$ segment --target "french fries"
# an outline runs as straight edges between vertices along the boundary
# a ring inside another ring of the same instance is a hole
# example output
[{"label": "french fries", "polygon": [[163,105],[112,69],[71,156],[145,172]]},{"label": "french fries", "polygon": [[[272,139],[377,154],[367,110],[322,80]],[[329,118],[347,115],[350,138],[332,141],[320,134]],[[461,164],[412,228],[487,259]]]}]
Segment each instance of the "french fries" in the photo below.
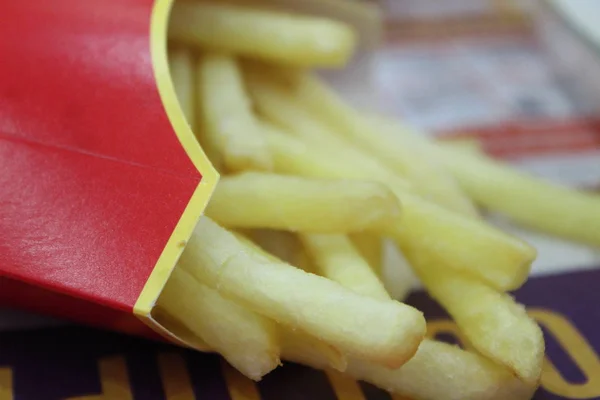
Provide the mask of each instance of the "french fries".
[{"label": "french fries", "polygon": [[363,165],[374,165],[374,173],[389,180],[393,175],[405,177],[418,194],[451,210],[468,215],[474,215],[476,211],[472,203],[461,191],[451,174],[446,172],[434,158],[426,140],[408,132],[406,128],[384,119],[358,114],[309,73],[296,73],[293,79],[277,79],[283,72],[273,78],[274,73],[267,75],[252,71],[247,74],[248,88],[257,108],[268,120],[310,141],[326,143],[337,151],[352,151],[347,144],[351,143],[367,151],[371,157],[366,157],[358,152],[353,152],[352,156]]},{"label": "french fries", "polygon": [[[251,312],[222,297],[216,290],[210,288],[194,279],[184,268],[176,268],[170,278],[158,301],[157,308],[167,315],[194,315],[194,318],[187,318],[177,321],[197,334],[208,346],[223,355],[223,357],[241,372],[252,379],[259,380],[266,374],[277,367],[280,363],[277,330],[275,324],[266,318]],[[244,331],[244,336],[238,333]]]},{"label": "french fries", "polygon": [[192,130],[196,131],[196,117],[195,112],[196,108],[195,95],[195,86],[194,71],[195,67],[193,54],[190,50],[182,47],[175,47],[169,51],[169,65],[175,92],[185,117]]},{"label": "french fries", "polygon": [[467,193],[479,204],[490,210],[505,214],[522,225],[557,236],[600,247],[600,196],[570,189],[510,169],[481,154],[459,151],[440,145],[437,154],[447,167],[454,175]]},{"label": "french fries", "polygon": [[[414,357],[399,369],[392,369],[359,360],[350,360],[346,372],[356,378],[371,382],[390,391],[418,398],[435,400],[452,399],[462,400],[471,398],[478,399],[490,398],[499,399],[509,398],[514,399],[530,397],[535,384],[531,382],[521,383],[508,372],[476,355],[443,343],[425,339]],[[301,235],[303,243],[315,257],[317,265],[321,265],[320,271],[322,275],[337,281],[346,287],[374,298],[390,299],[389,294],[374,282],[379,282],[375,274],[369,267],[363,266],[357,271],[357,260],[344,237],[333,237],[325,235]],[[457,382],[461,382],[478,377],[478,385],[469,385],[465,387],[453,387]],[[316,362],[312,360],[297,360],[320,369],[323,362]],[[456,372],[466,374],[464,378],[456,380]],[[538,355],[534,367],[540,367],[541,359]],[[348,268],[344,272],[342,265],[344,260]],[[350,278],[344,274],[355,272]],[[430,283],[425,279],[425,285]]]},{"label": "french fries", "polygon": [[270,254],[289,264],[297,266],[300,257],[299,254],[302,251],[302,247],[296,234],[288,231],[265,229],[257,229],[249,231],[247,230],[243,232],[245,237],[250,239],[254,243],[258,245],[266,254]]},{"label": "french fries", "polygon": [[361,296],[326,279],[305,272],[281,262],[277,263],[265,257],[207,218],[202,218],[180,260],[180,266],[202,282],[253,310],[293,329],[302,329],[307,333],[335,346],[345,352],[393,367],[399,367],[413,355],[425,332],[425,323],[421,313],[412,308],[397,302],[384,302]]},{"label": "french fries", "polygon": [[351,28],[342,23],[327,19],[215,3],[204,3],[189,1],[177,1],[173,7],[168,37],[179,42],[219,52],[235,53],[250,57],[270,60],[292,65],[331,67],[343,65],[350,57],[355,46],[356,38]]},{"label": "french fries", "polygon": [[[279,327],[281,351],[285,360],[312,365],[317,365],[321,368],[330,368],[343,372],[347,367],[347,357],[336,348],[312,336],[294,328],[290,329],[280,325]],[[253,232],[251,241],[246,235],[235,234],[239,241],[243,243],[245,247],[276,263],[280,263],[287,258],[292,259],[298,259],[304,255],[298,237],[282,235],[282,232],[271,231],[258,233]],[[283,253],[283,257],[276,255],[255,243],[258,238],[265,246],[270,247],[275,244],[279,246],[277,250],[281,252],[281,246],[286,247],[288,251]],[[308,272],[309,265],[303,265],[303,270]]]},{"label": "french fries", "polygon": [[[479,213],[476,205],[511,216],[516,222],[549,233],[596,245],[600,244],[600,204],[597,197],[560,188],[517,173],[484,156],[481,149],[472,143],[458,145],[431,140],[401,123],[353,109],[309,69],[341,67],[351,58],[357,38],[350,27],[334,20],[306,15],[284,11],[286,1],[208,0],[176,0],[169,29],[171,44],[170,63],[176,92],[183,111],[205,151],[223,176],[153,313],[166,328],[201,349],[218,352],[245,375],[257,381],[283,359],[326,370],[332,368],[414,400],[529,400],[538,385],[544,351],[543,336],[538,326],[507,293],[525,283],[537,251],[526,243],[492,226]],[[419,311],[393,299],[385,288],[382,267],[383,242],[397,244],[400,258],[415,271],[427,291],[448,311],[469,343],[469,351],[425,338],[425,321]]]},{"label": "french fries", "polygon": [[382,275],[383,264],[384,246],[383,238],[379,235],[368,232],[351,233],[349,236],[353,244],[362,256],[369,264],[374,271],[378,276]]},{"label": "french fries", "polygon": [[381,300],[389,300],[390,298],[382,283],[372,269],[368,262],[364,259],[348,237],[343,235],[301,234],[300,237],[305,247],[312,258],[317,269],[317,273],[357,292]]},{"label": "french fries", "polygon": [[280,339],[282,356],[288,361],[309,365],[321,369],[332,368],[343,373],[347,368],[347,360],[344,354],[339,351],[335,347],[328,344],[302,332],[280,327]]},{"label": "french fries", "polygon": [[[332,91],[311,74],[306,73],[299,76],[292,88],[293,93],[299,104],[329,126],[331,130],[355,143],[378,159],[397,174],[404,177],[413,184],[417,192],[424,197],[449,209],[467,215],[475,213],[475,209],[471,202],[462,192],[452,176],[444,170],[434,157],[430,157],[426,141],[399,124],[379,118],[369,117],[358,114]],[[405,131],[403,135],[400,131]]]},{"label": "french fries", "polygon": [[[467,217],[462,217],[416,195],[404,181],[368,155],[361,153],[358,149],[338,138],[294,102],[282,87],[261,77],[251,77],[249,85],[250,92],[262,111],[273,121],[296,133],[295,137],[286,136],[285,131],[269,124],[262,123],[272,153],[275,171],[309,177],[363,179],[368,175],[371,179],[385,184],[397,194],[403,205],[402,222],[390,223],[383,232],[396,240],[404,251],[412,254],[434,252],[439,255],[438,263],[475,275],[501,290],[512,290],[521,286],[529,273],[531,263],[537,254],[530,246],[471,217],[475,212],[468,212]],[[480,268],[484,263],[491,264],[489,268]],[[474,253],[471,248],[478,248]]]},{"label": "french fries", "polygon": [[251,110],[237,61],[232,56],[217,54],[207,54],[200,58],[198,66],[198,82],[200,88],[202,109],[204,141],[219,152],[224,164],[229,170],[236,171],[249,169],[262,170],[271,170],[271,160],[267,145],[261,133],[257,122]]},{"label": "french fries", "polygon": [[422,268],[417,264],[413,264],[419,277],[433,297],[443,305],[453,318],[472,346],[482,354],[508,367],[528,385],[535,386],[539,380],[544,356],[544,342],[541,329],[527,314],[523,306],[516,303],[509,295],[497,292],[483,284],[440,269]]},{"label": "french fries", "polygon": [[499,231],[486,224],[471,218],[465,218],[453,213],[448,212],[432,203],[425,203],[414,197],[404,196],[403,197],[403,208],[402,225],[398,224],[389,227],[385,233],[395,240],[410,262],[425,255],[433,263],[428,265],[438,265],[472,276],[501,291],[513,290],[521,287],[528,277],[532,263],[537,254],[536,250],[521,240]]},{"label": "french fries", "polygon": [[[274,172],[315,178],[350,179],[378,181],[386,185],[398,193],[403,193],[410,190],[410,184],[400,177],[395,176],[379,164],[363,154],[357,149],[333,137],[323,140],[329,143],[324,143],[316,138],[312,141],[306,138],[286,134],[287,131],[265,121],[261,121],[261,125],[272,155]],[[331,146],[332,142],[336,145]]]},{"label": "french fries", "polygon": [[[383,185],[373,182],[363,182],[348,180],[334,180],[312,179],[254,172],[246,173],[222,178],[206,211],[214,220],[225,226],[236,228],[265,228],[324,233],[361,231],[368,228],[381,228],[390,219],[396,218],[400,212],[400,206],[396,197]],[[337,206],[343,202],[345,207]]]},{"label": "french fries", "polygon": [[198,335],[198,333],[194,331],[186,325],[190,325],[189,323],[179,321],[182,319],[178,312],[171,312],[159,307],[155,307],[152,311],[152,318],[163,327],[168,327],[168,331],[178,339],[183,344],[202,352],[208,352],[212,351],[211,347],[202,339]]},{"label": "french fries", "polygon": [[372,363],[356,361],[350,361],[346,373],[355,378],[366,381],[391,392],[401,394],[414,399],[425,400],[526,400],[532,397],[536,387],[525,384],[508,371],[498,366],[478,355],[447,344],[430,340],[424,340],[413,358],[401,368],[393,370]]},{"label": "french fries", "polygon": [[[464,217],[425,200],[390,181],[384,176],[372,176],[371,179],[386,184],[398,195],[402,203],[402,215],[397,221],[391,220],[381,232],[397,241],[402,249],[413,258],[423,254],[432,255],[437,262],[447,267],[473,275],[501,290],[512,290],[521,286],[529,274],[531,263],[536,255],[535,250],[522,241],[498,230],[475,218]],[[335,152],[311,142],[287,135],[269,125],[265,132],[273,157],[275,172],[310,177],[330,178],[365,179],[366,171],[346,153],[336,157]]]},{"label": "french fries", "polygon": [[332,133],[327,126],[318,121],[311,113],[301,108],[294,99],[291,92],[282,80],[281,74],[274,76],[265,74],[255,69],[246,69],[245,76],[250,95],[259,114],[263,116],[266,120],[298,136],[314,141],[322,142],[330,146],[343,146],[343,142],[337,139]]},{"label": "french fries", "polygon": [[257,76],[251,73],[247,79],[250,95],[254,100],[257,108],[266,121],[263,125],[264,129],[293,134],[301,139],[335,153],[334,162],[342,157],[349,162],[359,166],[363,169],[364,173],[403,189],[410,189],[409,183],[389,170],[378,160],[364,153],[353,145],[336,136],[329,128],[300,107],[288,93],[274,81],[267,79],[263,76]]},{"label": "french fries", "polygon": [[[166,324],[177,333],[184,332],[185,339],[196,345],[201,344],[200,350],[207,352],[217,351],[235,367],[245,375],[257,381],[280,364],[279,359],[280,354],[288,360],[307,363],[318,363],[321,368],[333,368],[343,372],[348,365],[345,356],[334,347],[316,339],[300,331],[293,331],[277,324],[223,297],[217,292],[196,281],[183,269],[177,268],[158,301],[155,313],[159,322]],[[202,318],[187,319],[183,321],[171,321],[172,316],[191,308],[195,315]],[[190,338],[194,333],[203,337]],[[245,335],[238,335],[241,330]],[[190,307],[190,303],[194,303],[194,307]]]},{"label": "french fries", "polygon": [[247,236],[267,254],[270,254],[287,263],[308,272],[313,273],[314,269],[312,262],[302,245],[297,234],[286,231],[279,231],[260,229],[251,231]]}]

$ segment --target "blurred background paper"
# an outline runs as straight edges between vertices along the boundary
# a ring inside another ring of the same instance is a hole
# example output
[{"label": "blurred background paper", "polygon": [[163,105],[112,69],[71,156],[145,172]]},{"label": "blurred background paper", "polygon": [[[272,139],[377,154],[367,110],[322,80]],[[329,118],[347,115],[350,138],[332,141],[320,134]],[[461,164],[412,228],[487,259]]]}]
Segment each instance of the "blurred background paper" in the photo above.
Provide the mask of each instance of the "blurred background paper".
[{"label": "blurred background paper", "polygon": [[[511,162],[521,169],[563,184],[595,190],[600,186],[600,26],[600,3],[594,0],[564,1],[447,1],[423,0],[407,1],[379,0],[386,7],[384,45],[377,55],[373,75],[381,109],[388,114],[402,118],[425,133],[447,138],[460,137],[477,139],[487,153]],[[534,275],[598,267],[600,263],[600,252],[596,249],[559,240],[515,227],[495,216],[490,217],[502,227],[523,237],[539,249],[540,255],[534,266]]]}]

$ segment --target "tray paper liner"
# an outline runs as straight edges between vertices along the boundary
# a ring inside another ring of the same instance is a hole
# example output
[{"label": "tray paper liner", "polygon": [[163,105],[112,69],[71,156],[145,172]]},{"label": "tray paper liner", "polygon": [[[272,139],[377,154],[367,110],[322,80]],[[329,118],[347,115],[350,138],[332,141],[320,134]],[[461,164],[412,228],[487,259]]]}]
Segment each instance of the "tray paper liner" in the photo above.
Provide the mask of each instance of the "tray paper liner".
[{"label": "tray paper liner", "polygon": [[[26,400],[43,398],[48,400],[119,399],[170,400],[181,399],[234,400],[277,400],[286,399],[309,400],[411,400],[400,396],[392,396],[369,385],[335,373],[319,371],[291,363],[287,363],[269,374],[260,383],[254,383],[238,373],[218,356],[166,344],[78,326],[66,326],[61,322],[4,312],[0,314],[0,381],[0,398]],[[565,271],[548,276],[534,277],[515,293],[516,299],[526,305],[528,310],[544,329],[547,346],[547,357],[540,388],[532,400],[600,399],[600,337],[598,333],[599,309],[593,306],[600,300],[600,293],[596,290],[600,277],[600,270],[574,271],[565,264]],[[415,292],[406,301],[423,311],[428,319],[429,331],[440,339],[460,343],[461,338],[458,328],[442,309],[423,292]]]}]

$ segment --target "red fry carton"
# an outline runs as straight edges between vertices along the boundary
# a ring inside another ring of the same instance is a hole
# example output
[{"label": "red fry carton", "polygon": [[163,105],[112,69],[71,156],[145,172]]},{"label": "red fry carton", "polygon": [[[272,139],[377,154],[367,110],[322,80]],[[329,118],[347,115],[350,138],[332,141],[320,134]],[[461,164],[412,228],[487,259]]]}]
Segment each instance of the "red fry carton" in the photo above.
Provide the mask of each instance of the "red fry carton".
[{"label": "red fry carton", "polygon": [[[218,174],[203,153],[180,108],[170,77],[167,59],[167,25],[173,0],[58,0],[40,2],[36,0],[11,0],[4,2],[0,27],[0,200],[0,304],[63,318],[126,333],[182,341],[152,319],[152,309],[218,182]],[[292,11],[334,17],[353,25],[361,38],[353,66],[361,72],[370,65],[364,48],[371,48],[378,42],[380,25],[376,7],[326,0],[272,0]]]},{"label": "red fry carton", "polygon": [[[180,108],[170,77],[167,59],[167,25],[173,0],[54,0],[48,3],[31,0],[10,0],[3,5],[0,33],[0,196],[0,304],[132,334],[182,341],[152,319],[152,309],[203,211],[218,180],[218,174],[203,153]],[[361,73],[370,65],[365,49],[372,48],[379,39],[379,20],[376,7],[351,5],[329,0],[272,0],[292,11],[334,17],[353,25],[360,35],[359,50],[352,65]],[[347,75],[357,74],[351,69]]]},{"label": "red fry carton", "polygon": [[205,206],[218,179],[218,175],[203,153],[184,119],[171,83],[166,56],[166,31],[171,0],[54,0],[50,2],[31,0],[4,1],[0,31],[0,209],[0,300],[3,304],[128,333],[148,336],[169,335],[151,316],[152,308]]}]

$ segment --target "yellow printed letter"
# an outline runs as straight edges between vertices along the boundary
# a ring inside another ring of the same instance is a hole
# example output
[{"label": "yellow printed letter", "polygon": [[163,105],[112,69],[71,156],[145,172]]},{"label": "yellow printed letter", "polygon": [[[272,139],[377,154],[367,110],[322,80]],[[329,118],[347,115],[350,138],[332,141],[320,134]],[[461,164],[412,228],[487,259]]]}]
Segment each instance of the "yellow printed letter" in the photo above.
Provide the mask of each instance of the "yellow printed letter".
[{"label": "yellow printed letter", "polygon": [[600,360],[592,347],[576,328],[564,317],[551,311],[543,310],[531,310],[530,314],[538,323],[551,333],[587,378],[586,383],[574,384],[566,381],[550,360],[546,357],[541,380],[541,384],[548,392],[571,399],[595,399],[600,397]]},{"label": "yellow printed letter", "polygon": [[102,395],[94,395],[71,398],[68,400],[134,400],[130,386],[126,363],[122,356],[102,358],[99,362],[99,369],[102,391]]},{"label": "yellow printed letter", "polygon": [[173,353],[163,354],[158,356],[159,369],[165,394],[167,400],[195,400],[196,398],[194,394],[189,375],[184,359],[179,354]]}]

